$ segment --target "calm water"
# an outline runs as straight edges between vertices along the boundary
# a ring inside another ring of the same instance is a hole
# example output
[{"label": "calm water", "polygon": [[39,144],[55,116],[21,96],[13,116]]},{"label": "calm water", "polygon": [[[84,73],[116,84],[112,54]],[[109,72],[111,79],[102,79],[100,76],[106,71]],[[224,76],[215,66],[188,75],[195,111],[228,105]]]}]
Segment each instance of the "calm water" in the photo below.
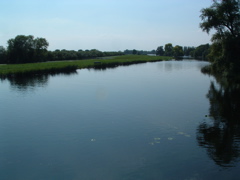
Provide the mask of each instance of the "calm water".
[{"label": "calm water", "polygon": [[[0,179],[7,180],[102,180],[170,180],[181,179],[185,180],[228,179],[239,179],[239,152],[240,130],[238,121],[240,99],[238,94],[239,86],[227,90],[212,77],[202,74],[200,69],[208,63],[186,60],[140,64],[104,70],[79,70],[75,73],[66,75],[44,76],[1,80],[0,86]],[[221,105],[222,101],[227,102],[225,105]],[[234,91],[235,95],[227,94]],[[227,115],[230,110],[231,115]]]}]

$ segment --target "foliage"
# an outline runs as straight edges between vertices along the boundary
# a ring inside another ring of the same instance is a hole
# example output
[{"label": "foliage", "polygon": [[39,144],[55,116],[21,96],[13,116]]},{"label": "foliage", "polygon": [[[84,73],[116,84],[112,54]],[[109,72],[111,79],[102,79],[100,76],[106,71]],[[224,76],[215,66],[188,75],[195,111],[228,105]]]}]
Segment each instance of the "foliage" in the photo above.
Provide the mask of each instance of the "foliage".
[{"label": "foliage", "polygon": [[[174,48],[173,45],[170,43],[166,44],[165,43],[164,49],[162,48],[164,47],[162,46],[158,46],[156,51],[156,55],[163,56],[163,55],[168,56],[175,56],[173,57],[178,58],[184,56],[192,56],[193,58],[193,53],[196,48],[191,46],[192,47],[185,46],[183,47],[178,45],[177,44]],[[168,50],[166,51],[168,52],[164,51],[165,48],[165,50]]]},{"label": "foliage", "polygon": [[165,55],[164,54],[163,46],[159,46],[156,51],[156,55],[161,56]]},{"label": "foliage", "polygon": [[132,54],[136,55],[138,53],[136,49],[133,49]]},{"label": "foliage", "polygon": [[58,49],[54,51],[49,51],[48,54],[48,59],[49,61],[64,60],[75,60],[86,59],[100,57],[106,56],[110,56],[123,55],[123,53],[121,52],[102,52],[98,50],[94,49],[90,50],[84,50],[86,51],[80,50],[76,51],[72,50],[68,50],[62,49],[64,50],[58,50]]},{"label": "foliage", "polygon": [[223,0],[225,1],[214,0],[212,6],[201,10],[201,15],[202,23],[200,23],[200,27],[201,27],[203,31],[210,32],[210,30],[216,30],[215,34],[213,34],[212,39],[213,44],[210,49],[210,53],[209,57],[211,60],[214,69],[217,71],[227,70],[228,71],[240,71],[240,53],[238,52],[240,48],[240,13],[239,9],[240,5],[240,0]]},{"label": "foliage", "polygon": [[165,43],[164,51],[165,49],[165,54],[163,55],[168,56],[173,56],[173,45],[170,43],[166,44]]},{"label": "foliage", "polygon": [[65,50],[67,49],[60,50],[58,49],[54,51],[48,51],[48,61],[54,61],[71,60],[76,60],[87,59],[100,57],[109,56],[117,56],[122,55],[124,54],[120,51],[116,52],[103,52],[96,49],[88,50],[80,50],[76,51],[72,50]]},{"label": "foliage", "polygon": [[73,51],[75,50],[67,50],[63,49],[63,50],[48,51],[47,49],[49,44],[46,39],[42,38],[38,38],[34,39],[34,36],[31,35],[27,36],[23,35],[19,35],[14,38],[9,40],[8,41],[7,51],[4,47],[0,46],[0,64],[11,64],[28,63],[41,62],[50,61],[73,60],[87,59],[108,56],[116,56],[123,55],[125,54],[120,51],[116,52],[103,52],[96,49],[88,50],[82,51],[84,50]]},{"label": "foliage", "polygon": [[127,55],[128,55],[132,54],[133,50],[130,50],[126,49],[125,51],[124,49],[124,54]]},{"label": "foliage", "polygon": [[6,63],[7,58],[7,54],[6,49],[2,46],[0,46],[0,64],[2,64]]},{"label": "foliage", "polygon": [[192,56],[193,57],[192,55],[193,51],[197,48],[193,47],[190,47],[184,46],[183,50],[184,56]]},{"label": "foliage", "polygon": [[7,55],[7,62],[10,63],[14,64],[15,63],[24,63],[37,62],[44,61],[46,57],[47,53],[47,48],[49,44],[48,43],[46,39],[42,38],[38,38],[34,39],[34,36],[28,35],[30,36],[19,35],[12,39],[8,40]]},{"label": "foliage", "polygon": [[156,50],[147,51],[145,50],[139,50],[133,51],[136,49],[130,50],[126,49],[126,51],[125,49],[123,53],[126,55],[132,55],[134,53],[140,55],[141,55],[156,54]]},{"label": "foliage", "polygon": [[191,52],[191,54],[195,59],[204,60],[208,60],[208,57],[210,45],[209,44],[206,44],[198,46],[195,50]]},{"label": "foliage", "polygon": [[183,53],[183,49],[182,46],[176,45],[173,49],[173,54],[175,58],[178,58],[184,55]]}]

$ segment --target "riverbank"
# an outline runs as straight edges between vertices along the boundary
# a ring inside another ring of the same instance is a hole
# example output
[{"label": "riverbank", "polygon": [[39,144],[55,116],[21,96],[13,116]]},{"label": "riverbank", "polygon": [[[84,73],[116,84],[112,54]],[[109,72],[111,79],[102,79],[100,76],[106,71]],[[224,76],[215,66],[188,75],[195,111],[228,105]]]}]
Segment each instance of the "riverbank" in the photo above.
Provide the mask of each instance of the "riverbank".
[{"label": "riverbank", "polygon": [[50,73],[73,71],[78,69],[89,68],[98,68],[103,69],[109,67],[114,67],[123,65],[127,65],[140,63],[149,62],[168,60],[172,59],[171,57],[159,56],[136,55],[135,55],[126,55],[122,56],[117,56],[113,57],[110,59],[95,59],[81,60],[67,61],[47,62],[39,63],[17,64],[13,64],[1,65],[0,68],[0,77],[4,78],[4,77],[20,75],[25,74],[31,74]]}]

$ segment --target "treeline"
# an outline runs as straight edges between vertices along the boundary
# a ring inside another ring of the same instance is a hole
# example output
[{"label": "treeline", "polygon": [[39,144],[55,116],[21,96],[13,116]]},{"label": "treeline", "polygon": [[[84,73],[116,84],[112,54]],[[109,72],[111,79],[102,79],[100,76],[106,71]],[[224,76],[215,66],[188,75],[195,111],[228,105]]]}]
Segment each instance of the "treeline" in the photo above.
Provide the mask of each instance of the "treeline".
[{"label": "treeline", "polygon": [[137,49],[130,50],[126,49],[123,53],[126,55],[131,55],[129,54],[138,55],[148,55],[155,54],[159,56],[166,56],[173,57],[176,59],[180,59],[184,57],[195,58],[193,59],[204,60],[208,60],[208,56],[210,51],[210,45],[208,44],[201,45],[197,47],[189,46],[178,46],[180,45],[173,46],[172,43],[167,43],[169,44],[165,44],[165,46],[160,46],[155,50],[148,51],[140,50],[135,50]]},{"label": "treeline", "polygon": [[152,54],[156,54],[156,50],[147,51],[145,50],[135,50],[137,49],[130,50],[126,49],[125,51],[124,49],[124,54],[127,55],[133,54],[134,55],[145,55]]},{"label": "treeline", "polygon": [[81,49],[77,51],[73,50],[66,50],[66,49],[51,51],[47,50],[49,44],[46,39],[42,38],[34,38],[34,36],[28,35],[30,36],[19,35],[14,38],[7,41],[7,45],[8,43],[7,49],[0,45],[0,64],[13,64],[28,63],[39,62],[52,61],[75,60],[88,59],[93,58],[110,56],[129,55],[131,54],[136,55],[144,55],[155,54],[159,56],[166,56],[173,57],[176,59],[180,59],[186,56],[196,59],[203,60],[208,60],[208,56],[210,52],[210,44],[201,45],[197,47],[191,47],[185,46],[183,47],[178,45],[174,46],[170,43],[164,45],[166,46],[160,46],[155,50],[148,51],[140,50],[135,49],[131,50],[126,49],[125,51],[121,52],[122,51],[114,52],[103,52],[96,49],[86,50],[81,50]]},{"label": "treeline", "polygon": [[62,49],[64,50],[58,50],[58,49],[54,51],[48,51],[48,61],[71,60],[76,60],[87,59],[100,57],[111,56],[115,56],[124,55],[121,51],[115,52],[103,52],[96,49],[88,50],[80,50],[76,51],[72,50],[68,50]]},{"label": "treeline", "polygon": [[173,47],[172,43],[167,43],[169,44],[165,44],[165,46],[161,46],[157,47],[156,51],[156,55],[163,56],[169,56],[173,57],[177,59],[185,57],[189,57],[200,60],[208,60],[208,55],[210,51],[209,52],[210,46],[211,45],[207,44],[201,45],[197,47],[188,46],[184,46],[184,47],[178,45],[174,46]]},{"label": "treeline", "polygon": [[73,60],[77,60],[94,58],[98,57],[111,56],[115,56],[124,55],[124,53],[120,51],[116,52],[103,52],[95,49],[89,50],[80,50],[76,51],[72,50],[67,50],[63,49],[63,50],[48,51],[47,49],[49,45],[49,44],[45,38],[35,38],[31,35],[27,36],[23,35],[19,35],[14,38],[7,41],[7,49],[0,45],[0,64],[13,64],[28,63],[41,62],[50,61]]}]

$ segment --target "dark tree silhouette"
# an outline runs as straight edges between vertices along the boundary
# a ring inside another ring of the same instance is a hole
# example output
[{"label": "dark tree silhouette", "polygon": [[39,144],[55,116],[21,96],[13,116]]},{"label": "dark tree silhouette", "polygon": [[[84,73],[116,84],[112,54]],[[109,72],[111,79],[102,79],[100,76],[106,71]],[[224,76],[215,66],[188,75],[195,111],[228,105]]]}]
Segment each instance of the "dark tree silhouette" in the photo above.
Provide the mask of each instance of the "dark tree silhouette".
[{"label": "dark tree silhouette", "polygon": [[210,30],[216,30],[212,37],[213,44],[211,47],[209,58],[211,60],[213,69],[220,72],[223,71],[227,71],[232,72],[240,70],[240,55],[239,51],[240,47],[240,10],[239,12],[240,4],[240,0],[214,0],[212,6],[208,8],[201,9],[201,16],[202,22],[199,24],[203,31],[210,32]]}]

